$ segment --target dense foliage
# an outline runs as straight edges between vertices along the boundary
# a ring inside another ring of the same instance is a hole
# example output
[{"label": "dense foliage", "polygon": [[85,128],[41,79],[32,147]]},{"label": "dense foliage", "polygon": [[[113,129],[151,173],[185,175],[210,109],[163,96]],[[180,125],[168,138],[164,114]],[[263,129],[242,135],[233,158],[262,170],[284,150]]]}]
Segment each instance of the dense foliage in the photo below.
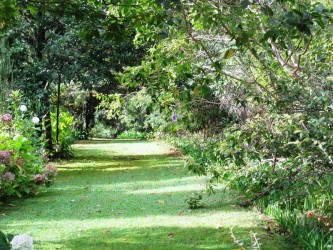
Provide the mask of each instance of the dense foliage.
[{"label": "dense foliage", "polygon": [[[209,193],[214,192],[214,184],[222,182],[239,191],[244,197],[242,204],[246,206],[255,205],[263,211],[271,213],[284,228],[309,249],[324,249],[333,244],[332,227],[333,205],[332,201],[333,103],[332,75],[333,63],[332,50],[333,7],[331,1],[291,0],[241,0],[237,1],[213,0],[146,1],[142,0],[112,1],[92,1],[70,0],[48,5],[45,0],[35,1],[7,0],[0,4],[0,28],[2,32],[0,79],[5,90],[10,89],[13,83],[31,96],[31,102],[38,115],[45,115],[44,127],[49,149],[53,149],[52,121],[56,118],[51,113],[56,83],[67,82],[71,84],[69,88],[63,87],[62,92],[66,97],[63,103],[78,120],[78,136],[85,136],[88,129],[94,126],[93,135],[131,137],[152,133],[156,136],[166,136],[184,152],[190,156],[186,163],[189,169],[195,173],[207,176],[207,186]],[[71,140],[63,138],[65,150]],[[65,131],[70,131],[70,125],[63,122]],[[189,203],[196,205],[198,200],[195,196]],[[43,104],[39,107],[36,99],[41,99]],[[11,80],[12,74],[20,80]],[[9,167],[7,159],[2,165]],[[70,119],[68,114],[63,120]]]},{"label": "dense foliage", "polygon": [[38,117],[34,116],[25,104],[24,100],[18,91],[12,93],[11,98],[12,106],[7,109],[7,113],[1,114],[0,141],[0,201],[11,197],[21,197],[25,195],[35,195],[38,191],[38,186],[44,184],[48,186],[53,183],[57,174],[57,168],[53,165],[48,163],[48,159],[43,148],[43,144],[42,140],[38,135],[38,127],[35,126],[39,121]]},{"label": "dense foliage", "polygon": [[[128,68],[120,77],[125,85],[131,87],[139,86],[138,97],[143,90],[150,101],[145,107],[137,105],[146,115],[146,125],[175,136],[174,141],[184,152],[192,156],[187,162],[189,169],[198,174],[208,176],[207,188],[212,192],[214,183],[223,182],[236,189],[244,195],[243,205],[248,206],[254,204],[276,216],[279,222],[309,249],[326,249],[332,242],[331,224],[332,218],[332,125],[332,40],[332,6],[331,2],[291,1],[241,1],[232,3],[227,1],[181,1],[177,8],[166,10],[174,15],[173,23],[164,30],[169,35],[150,48],[147,58],[140,66]],[[309,222],[303,215],[308,211],[313,211],[317,216],[326,218],[324,224]],[[150,38],[150,34],[143,34],[142,40]],[[126,110],[132,103],[130,98]]]}]

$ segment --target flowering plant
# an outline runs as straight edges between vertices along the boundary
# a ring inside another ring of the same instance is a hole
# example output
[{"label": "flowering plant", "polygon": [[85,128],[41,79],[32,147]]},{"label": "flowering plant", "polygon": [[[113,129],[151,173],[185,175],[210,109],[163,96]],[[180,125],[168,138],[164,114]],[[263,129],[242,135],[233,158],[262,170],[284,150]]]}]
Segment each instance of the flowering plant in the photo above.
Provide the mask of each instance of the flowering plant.
[{"label": "flowering plant", "polygon": [[1,230],[0,233],[0,249],[5,250],[11,250],[9,249],[16,250],[32,250],[34,249],[33,240],[31,237],[26,234],[15,235],[11,234],[4,234]]},{"label": "flowering plant", "polygon": [[9,107],[5,114],[0,116],[0,200],[12,196],[20,196],[30,194],[36,194],[38,189],[38,185],[44,184],[48,186],[53,183],[57,172],[56,167],[49,165],[45,166],[47,163],[43,147],[43,139],[39,136],[38,129],[35,124],[39,118],[35,116],[32,119],[27,106],[22,104],[22,97],[18,91],[14,91],[11,96],[12,107]]},{"label": "flowering plant", "polygon": [[32,250],[34,249],[33,240],[31,237],[26,234],[19,234],[21,235],[16,235],[12,240],[10,244],[11,244],[13,250]]}]

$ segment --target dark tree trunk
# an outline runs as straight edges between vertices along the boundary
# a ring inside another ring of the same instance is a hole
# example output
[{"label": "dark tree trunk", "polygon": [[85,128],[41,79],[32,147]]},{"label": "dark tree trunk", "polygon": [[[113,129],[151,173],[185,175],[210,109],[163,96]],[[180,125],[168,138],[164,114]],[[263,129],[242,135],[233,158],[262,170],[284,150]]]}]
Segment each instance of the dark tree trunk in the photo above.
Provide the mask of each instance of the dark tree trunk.
[{"label": "dark tree trunk", "polygon": [[54,151],[53,150],[52,130],[51,121],[51,116],[50,111],[48,111],[45,116],[44,121],[45,133],[46,143],[45,148],[50,152]]},{"label": "dark tree trunk", "polygon": [[52,132],[51,113],[50,94],[47,88],[47,82],[45,81],[43,81],[44,89],[45,93],[44,91],[43,105],[45,114],[44,119],[44,131],[45,135],[46,143],[45,147],[48,151],[50,154],[53,150],[53,143]]},{"label": "dark tree trunk", "polygon": [[98,101],[95,96],[94,97],[92,93],[90,93],[88,98],[86,102],[85,119],[85,123],[86,131],[89,132],[94,126],[95,121],[94,120],[94,116],[96,109],[97,104],[98,106]]}]

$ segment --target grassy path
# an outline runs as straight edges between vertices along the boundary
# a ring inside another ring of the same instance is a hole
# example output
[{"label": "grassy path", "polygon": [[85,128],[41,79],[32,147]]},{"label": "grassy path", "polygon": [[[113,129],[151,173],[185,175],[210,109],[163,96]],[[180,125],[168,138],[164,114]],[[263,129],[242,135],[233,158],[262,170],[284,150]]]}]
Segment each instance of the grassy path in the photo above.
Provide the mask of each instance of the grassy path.
[{"label": "grassy path", "polygon": [[220,190],[217,194],[204,199],[205,208],[190,211],[184,201],[193,191],[204,190],[201,178],[188,174],[181,159],[177,157],[166,147],[153,142],[117,141],[95,141],[79,143],[75,147],[75,159],[59,165],[59,174],[56,184],[50,188],[42,190],[37,197],[14,201],[0,209],[0,229],[13,233],[27,233],[35,239],[35,249],[181,249],[241,249],[235,244],[230,232],[231,226],[236,237],[245,243],[244,248],[251,249],[251,232],[257,234],[262,244],[261,249],[289,249],[283,239],[277,236],[273,238],[269,237],[264,230],[257,226],[258,220],[255,213],[236,206],[237,195],[229,191]]}]

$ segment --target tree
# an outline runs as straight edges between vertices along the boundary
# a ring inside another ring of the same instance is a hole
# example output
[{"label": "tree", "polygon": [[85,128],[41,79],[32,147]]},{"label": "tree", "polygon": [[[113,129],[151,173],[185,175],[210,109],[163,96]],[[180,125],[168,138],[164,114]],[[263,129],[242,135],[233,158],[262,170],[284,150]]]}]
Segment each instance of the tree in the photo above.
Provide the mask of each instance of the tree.
[{"label": "tree", "polygon": [[[116,89],[117,83],[113,75],[115,71],[120,71],[123,64],[135,64],[144,50],[134,48],[131,42],[121,42],[126,38],[133,36],[133,29],[126,27],[117,13],[107,13],[114,6],[106,2],[93,1],[89,2],[75,0],[58,2],[38,1],[28,2],[19,0],[9,4],[15,8],[16,23],[11,23],[11,28],[1,36],[6,42],[7,46],[11,48],[11,56],[14,60],[14,70],[13,74],[17,80],[17,87],[22,88],[30,98],[35,100],[35,110],[41,115],[46,114],[44,119],[45,135],[48,142],[48,150],[52,150],[52,140],[50,114],[51,106],[52,85],[58,81],[81,82],[83,87],[91,91],[95,89],[110,92],[115,90],[104,90],[111,88]],[[93,119],[93,113],[97,102],[91,93],[87,101],[86,124],[90,124]],[[91,106],[92,102],[96,104]]]}]

